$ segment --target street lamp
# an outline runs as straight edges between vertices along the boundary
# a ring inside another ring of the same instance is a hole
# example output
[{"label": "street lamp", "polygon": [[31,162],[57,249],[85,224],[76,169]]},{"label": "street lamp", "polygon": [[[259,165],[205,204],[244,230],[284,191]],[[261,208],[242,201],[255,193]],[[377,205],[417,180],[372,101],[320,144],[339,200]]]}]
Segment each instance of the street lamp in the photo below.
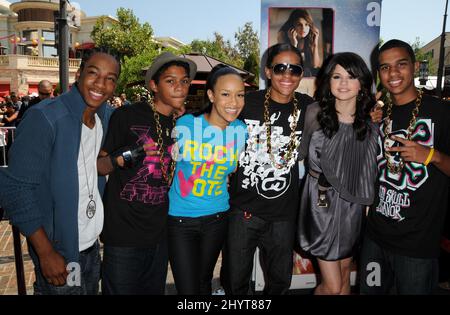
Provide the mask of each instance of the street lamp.
[{"label": "street lamp", "polygon": [[68,64],[69,54],[69,41],[68,43],[69,35],[69,27],[67,21],[67,4],[68,0],[59,0],[60,4],[59,16],[58,23],[58,48],[59,62],[60,80],[60,84],[62,92],[68,91],[69,85],[69,68]]},{"label": "street lamp", "polygon": [[428,79],[429,72],[428,71],[428,61],[426,60],[421,60],[419,66],[419,79],[420,85],[426,85],[426,83]]},{"label": "street lamp", "polygon": [[437,95],[440,99],[442,96],[442,81],[444,65],[445,42],[446,34],[445,30],[446,28],[447,11],[448,5],[448,0],[446,0],[445,12],[444,16],[443,25],[443,30],[442,30],[440,46],[439,61],[438,71],[437,78]]}]

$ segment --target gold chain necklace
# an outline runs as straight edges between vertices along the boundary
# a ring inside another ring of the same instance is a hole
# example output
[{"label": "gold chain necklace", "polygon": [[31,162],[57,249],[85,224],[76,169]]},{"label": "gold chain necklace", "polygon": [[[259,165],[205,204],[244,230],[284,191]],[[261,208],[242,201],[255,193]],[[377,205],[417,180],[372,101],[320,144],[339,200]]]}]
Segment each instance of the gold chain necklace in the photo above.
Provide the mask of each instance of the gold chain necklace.
[{"label": "gold chain necklace", "polygon": [[288,150],[285,154],[281,159],[282,163],[276,163],[274,155],[272,151],[271,138],[271,125],[269,111],[269,101],[271,94],[271,88],[268,88],[265,95],[264,108],[264,119],[266,127],[267,147],[267,153],[268,153],[273,166],[279,169],[286,167],[289,163],[293,152],[296,148],[296,139],[295,135],[297,127],[298,121],[298,116],[300,111],[298,108],[298,102],[295,96],[295,92],[294,91],[293,99],[294,107],[292,115],[293,119],[293,125],[291,128],[290,141],[288,145]]},{"label": "gold chain necklace", "polygon": [[[149,97],[149,103],[153,111],[156,125],[158,139],[157,140],[158,148],[157,148],[159,155],[160,168],[164,179],[169,186],[173,178],[175,167],[175,161],[176,160],[172,159],[168,168],[169,172],[167,172],[164,166],[164,149],[163,144],[162,131],[159,114],[156,109],[153,99],[153,97]],[[176,118],[172,114],[172,124],[173,122],[172,130],[175,126]]]},{"label": "gold chain necklace", "polygon": [[[400,157],[399,165],[394,165],[389,158],[393,158],[393,154],[385,149],[388,147],[389,135],[392,131],[392,121],[391,117],[393,104],[389,94],[388,93],[386,97],[387,105],[387,115],[384,122],[384,137],[385,135],[384,144],[384,153],[388,168],[390,173],[397,174],[401,172],[405,164],[403,158]],[[416,124],[416,120],[419,112],[419,107],[420,107],[423,94],[423,90],[418,90],[418,95],[415,101],[415,107],[412,112],[412,116],[407,130],[406,140],[411,140],[411,136],[414,130]]]}]

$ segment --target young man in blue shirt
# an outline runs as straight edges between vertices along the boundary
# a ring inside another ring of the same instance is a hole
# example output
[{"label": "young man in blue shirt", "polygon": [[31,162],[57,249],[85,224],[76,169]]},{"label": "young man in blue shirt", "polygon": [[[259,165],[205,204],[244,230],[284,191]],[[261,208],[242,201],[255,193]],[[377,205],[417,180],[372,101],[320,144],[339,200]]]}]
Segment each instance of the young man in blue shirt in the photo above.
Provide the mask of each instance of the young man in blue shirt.
[{"label": "young man in blue shirt", "polygon": [[37,104],[27,111],[22,122],[17,130],[15,141],[9,153],[9,167],[0,171],[0,203],[11,221],[28,238],[31,257],[35,266],[36,280],[34,287],[34,294],[97,294],[98,284],[100,272],[100,258],[97,238],[103,226],[103,207],[98,185],[101,180],[97,175],[96,161],[112,110],[106,106],[106,100],[113,95],[120,70],[120,65],[113,56],[100,52],[95,52],[83,61],[77,74],[77,81],[70,91],[45,104]]}]

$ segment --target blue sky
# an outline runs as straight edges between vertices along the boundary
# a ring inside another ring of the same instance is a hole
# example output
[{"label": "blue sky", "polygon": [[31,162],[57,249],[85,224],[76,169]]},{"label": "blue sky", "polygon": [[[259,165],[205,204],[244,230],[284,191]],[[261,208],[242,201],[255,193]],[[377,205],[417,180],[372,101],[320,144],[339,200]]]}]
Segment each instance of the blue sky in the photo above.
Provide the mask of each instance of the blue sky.
[{"label": "blue sky", "polygon": [[[221,33],[225,38],[234,42],[234,33],[247,22],[253,22],[253,27],[259,31],[260,25],[260,0],[104,0],[100,1],[86,0],[70,0],[79,3],[82,9],[88,16],[106,14],[114,16],[117,8],[122,7],[131,8],[141,22],[149,22],[153,28],[156,36],[171,36],[189,44],[193,39],[212,39],[215,31]],[[383,0],[382,7],[381,30],[381,37],[385,40],[397,38],[410,42],[414,41],[416,37],[420,37],[420,41],[424,44],[439,36],[442,31],[442,25],[445,6],[445,0]],[[450,21],[447,21],[447,31],[450,30]]]}]

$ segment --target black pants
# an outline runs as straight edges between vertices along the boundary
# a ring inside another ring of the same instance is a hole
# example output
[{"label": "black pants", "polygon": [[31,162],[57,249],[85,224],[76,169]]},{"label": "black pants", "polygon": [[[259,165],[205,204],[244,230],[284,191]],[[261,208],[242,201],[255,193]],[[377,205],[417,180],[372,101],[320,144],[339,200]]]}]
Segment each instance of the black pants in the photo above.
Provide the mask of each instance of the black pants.
[{"label": "black pants", "polygon": [[274,222],[266,221],[253,215],[249,218],[245,217],[243,211],[235,209],[230,212],[229,221],[229,226],[226,245],[226,253],[223,257],[226,265],[224,270],[226,279],[225,286],[227,294],[239,295],[243,295],[251,293],[249,286],[253,267],[254,254],[257,247],[260,249],[261,264],[265,279],[264,294],[275,295],[286,294],[289,289],[291,281],[293,264],[294,231],[295,225],[294,220],[290,221],[278,221]]},{"label": "black pants", "polygon": [[5,146],[0,146],[0,167],[7,166],[7,147]]},{"label": "black pants", "polygon": [[167,275],[168,259],[167,241],[164,235],[159,243],[148,247],[121,247],[105,245],[104,250],[102,268],[102,295],[164,295]]},{"label": "black pants", "polygon": [[168,220],[169,234],[169,259],[178,295],[211,295],[211,283],[213,276],[214,268],[223,245],[227,231],[228,217],[227,212],[222,212],[217,214],[193,218],[169,216]]}]

